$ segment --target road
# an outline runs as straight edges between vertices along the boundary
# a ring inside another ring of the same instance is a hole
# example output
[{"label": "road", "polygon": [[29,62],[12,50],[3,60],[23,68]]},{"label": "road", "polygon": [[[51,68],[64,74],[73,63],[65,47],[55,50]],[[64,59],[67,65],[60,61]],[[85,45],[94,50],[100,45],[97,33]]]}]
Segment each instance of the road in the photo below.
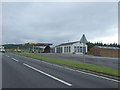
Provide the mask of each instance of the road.
[{"label": "road", "polygon": [[100,76],[95,75],[93,74],[87,73],[80,71],[79,71],[65,67],[64,67],[46,62],[39,60],[34,59],[22,56],[16,55],[11,53],[7,53],[2,56],[2,87],[5,88],[118,88],[118,83],[119,81],[112,79]]},{"label": "road", "polygon": [[2,54],[0,52],[0,89],[2,89]]},{"label": "road", "polygon": [[[118,58],[105,57],[95,56],[89,55],[85,55],[85,62],[82,55],[76,54],[66,54],[52,53],[34,53],[37,55],[48,57],[57,59],[61,60],[65,60],[69,61],[78,62],[78,63],[82,62],[95,65],[106,67],[116,69],[120,69],[120,67],[118,67],[119,61],[118,63]],[[31,54],[33,54],[32,52]]]}]

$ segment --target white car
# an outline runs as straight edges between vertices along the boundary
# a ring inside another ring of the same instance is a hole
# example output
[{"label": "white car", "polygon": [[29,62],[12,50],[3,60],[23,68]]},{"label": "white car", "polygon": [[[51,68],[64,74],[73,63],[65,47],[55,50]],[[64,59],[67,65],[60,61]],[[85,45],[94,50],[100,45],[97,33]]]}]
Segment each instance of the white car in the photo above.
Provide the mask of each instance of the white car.
[{"label": "white car", "polygon": [[0,52],[5,53],[5,50],[3,46],[0,46]]},{"label": "white car", "polygon": [[21,53],[21,50],[17,50],[18,53]]}]

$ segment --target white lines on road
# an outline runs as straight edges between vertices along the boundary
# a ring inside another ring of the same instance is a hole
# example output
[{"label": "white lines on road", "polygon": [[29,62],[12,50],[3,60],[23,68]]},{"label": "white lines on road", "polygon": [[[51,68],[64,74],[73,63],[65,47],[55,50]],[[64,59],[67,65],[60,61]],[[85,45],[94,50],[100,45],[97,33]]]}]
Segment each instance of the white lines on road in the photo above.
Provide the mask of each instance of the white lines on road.
[{"label": "white lines on road", "polygon": [[[11,58],[15,61],[18,62],[18,60],[14,58]],[[7,55],[6,55],[4,56],[11,57]]]},{"label": "white lines on road", "polygon": [[6,55],[4,56],[11,57],[7,55]]},{"label": "white lines on road", "polygon": [[60,79],[53,76],[40,70],[33,67],[27,64],[24,63],[22,64],[32,69],[45,75],[52,78],[53,79],[58,81],[66,85],[71,86],[73,85],[69,83]]},{"label": "white lines on road", "polygon": [[12,58],[13,60],[18,62],[18,60],[14,58]]},{"label": "white lines on road", "polygon": [[9,57],[11,56],[6,56]]},{"label": "white lines on road", "polygon": [[[73,69],[63,66],[62,66],[55,64],[44,61],[38,60],[36,60],[36,61],[45,63],[50,65],[55,66],[69,70],[81,73],[88,75],[95,76],[95,77],[104,79],[116,82],[118,82],[116,83],[120,82],[119,80],[117,80],[106,77],[94,74],[82,71]],[[26,58],[28,59],[28,57],[23,57]],[[32,59],[32,58],[31,57],[31,59]]]},{"label": "white lines on road", "polygon": [[105,79],[116,82],[120,82],[120,81],[113,79],[102,76],[97,75],[86,72],[82,71],[76,70],[62,66],[50,63],[43,61],[41,61],[41,62],[51,65],[55,66],[69,70],[78,72],[89,75],[94,76],[96,77]]}]

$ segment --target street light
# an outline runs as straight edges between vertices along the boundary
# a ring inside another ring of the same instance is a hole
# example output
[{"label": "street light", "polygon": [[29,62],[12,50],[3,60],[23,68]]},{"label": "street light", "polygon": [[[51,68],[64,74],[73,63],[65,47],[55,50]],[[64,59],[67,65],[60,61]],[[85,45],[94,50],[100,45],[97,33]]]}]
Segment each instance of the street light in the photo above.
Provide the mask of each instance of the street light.
[{"label": "street light", "polygon": [[[83,35],[81,39],[80,38],[80,43],[83,43],[82,52],[83,50],[83,59],[85,63],[85,52],[84,48],[86,43],[87,43],[87,40],[84,34]],[[86,49],[86,48],[85,47],[85,49]]]}]

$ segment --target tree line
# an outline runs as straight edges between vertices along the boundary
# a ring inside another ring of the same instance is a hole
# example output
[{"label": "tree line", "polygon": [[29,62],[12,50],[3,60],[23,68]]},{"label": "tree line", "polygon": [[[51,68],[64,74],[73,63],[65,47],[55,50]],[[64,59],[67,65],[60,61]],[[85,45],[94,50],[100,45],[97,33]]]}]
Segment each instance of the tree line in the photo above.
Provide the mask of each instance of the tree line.
[{"label": "tree line", "polygon": [[114,43],[109,43],[105,44],[107,43],[98,42],[92,43],[93,42],[89,42],[87,43],[88,47],[88,52],[90,49],[91,48],[95,46],[102,46],[115,47],[119,47],[120,49],[120,44]]},{"label": "tree line", "polygon": [[[87,43],[87,46],[88,46],[88,52],[91,48],[95,46],[108,46],[108,47],[119,47],[120,48],[120,44],[117,44],[117,43],[108,43],[106,44],[106,43],[102,43],[102,42],[95,42],[95,43],[89,42]],[[3,45],[5,47],[5,49],[16,49],[18,46],[20,49],[29,49],[30,48],[30,46],[24,46],[20,44],[5,44],[5,45]],[[31,46],[31,47],[33,47]]]}]

